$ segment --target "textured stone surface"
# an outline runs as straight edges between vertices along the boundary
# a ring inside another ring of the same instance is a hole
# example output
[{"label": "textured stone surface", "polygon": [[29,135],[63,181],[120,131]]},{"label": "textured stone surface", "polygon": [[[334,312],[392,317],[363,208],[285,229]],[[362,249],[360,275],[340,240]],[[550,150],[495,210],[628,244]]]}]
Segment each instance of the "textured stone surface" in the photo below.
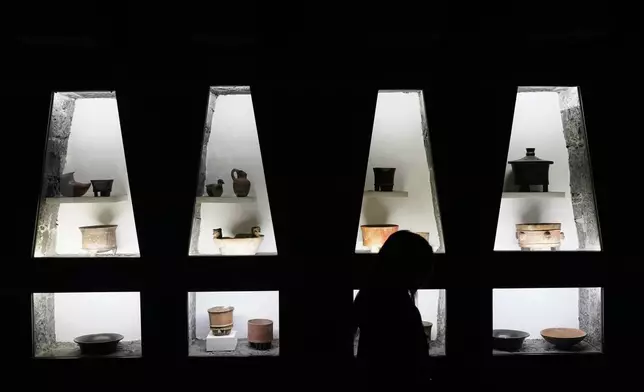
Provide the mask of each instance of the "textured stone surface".
[{"label": "textured stone surface", "polygon": [[141,341],[121,341],[118,345],[116,352],[108,355],[82,355],[77,344],[72,342],[58,342],[43,352],[40,352],[35,356],[40,357],[71,358],[85,358],[89,357],[98,358],[106,358],[142,357],[142,350]]},{"label": "textured stone surface", "polygon": [[246,94],[250,94],[250,86],[215,86],[210,88],[211,94],[218,95],[225,95]]},{"label": "textured stone surface", "polygon": [[[204,126],[204,132],[201,153],[200,165],[196,195],[201,196],[205,195],[206,175],[207,152],[212,126],[212,121],[215,109],[217,95],[211,91],[210,98],[209,98],[206,118]],[[195,255],[199,254],[198,249],[198,240],[200,235],[201,215],[201,204],[195,204],[191,236],[190,251],[190,255]]]},{"label": "textured stone surface", "polygon": [[[429,347],[429,356],[445,356],[445,343],[437,340],[431,340]],[[354,356],[357,356],[358,351],[359,339],[359,335],[354,340]]]},{"label": "textured stone surface", "polygon": [[188,292],[188,319],[189,337],[191,344],[196,338],[196,292]]},{"label": "textured stone surface", "polygon": [[35,253],[40,256],[54,256],[55,248],[59,205],[48,205],[44,202],[45,196],[59,196],[60,184],[60,177],[65,166],[68,143],[75,106],[75,100],[59,94],[54,94],[50,119],[43,178],[42,179],[41,195]]},{"label": "textured stone surface", "polygon": [[602,348],[602,311],[601,288],[579,288],[579,328],[587,333],[586,341],[595,347]]},{"label": "textured stone surface", "polygon": [[57,93],[67,98],[74,99],[91,99],[102,98],[102,99],[109,98],[115,98],[116,96],[114,91],[86,91],[82,92],[63,92]]},{"label": "textured stone surface", "polygon": [[445,341],[446,321],[446,291],[443,289],[439,291],[438,305],[437,314],[437,334],[436,341],[437,341],[444,345]]},{"label": "textured stone surface", "polygon": [[542,339],[528,339],[524,341],[523,347],[520,350],[512,352],[497,350],[493,350],[493,355],[510,355],[533,354],[568,354],[591,353],[599,353],[602,351],[585,341],[579,343],[568,350],[562,350],[549,343]]},{"label": "textured stone surface", "polygon": [[429,133],[429,128],[426,115],[426,108],[424,100],[423,91],[419,92],[421,119],[421,124],[425,149],[428,163],[431,191],[433,196],[432,203],[433,203],[434,215],[438,232],[439,248],[434,250],[434,252],[443,253],[445,252],[445,245],[443,239],[443,233],[442,222],[439,203],[434,170],[433,159]]},{"label": "textured stone surface", "polygon": [[206,344],[205,340],[199,339],[193,342],[190,347],[189,354],[191,356],[203,356],[207,357],[211,356],[222,357],[238,357],[261,356],[279,356],[279,339],[275,339],[272,344],[272,348],[268,350],[257,350],[250,347],[247,339],[239,339],[236,350],[228,352],[206,352]]},{"label": "textured stone surface", "polygon": [[54,293],[35,293],[33,296],[33,336],[34,352],[38,353],[48,349],[56,343],[55,326],[55,312]]},{"label": "textured stone surface", "polygon": [[577,87],[559,89],[558,93],[563,130],[569,157],[570,187],[574,215],[580,250],[600,250],[600,241],[596,210],[591,166],[584,121]]}]

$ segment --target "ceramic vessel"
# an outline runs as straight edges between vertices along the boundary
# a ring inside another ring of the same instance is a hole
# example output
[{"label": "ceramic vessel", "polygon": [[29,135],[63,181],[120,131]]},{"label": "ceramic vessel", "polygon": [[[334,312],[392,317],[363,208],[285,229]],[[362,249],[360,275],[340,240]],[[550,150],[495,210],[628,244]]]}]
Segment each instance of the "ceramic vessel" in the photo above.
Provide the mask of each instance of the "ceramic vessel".
[{"label": "ceramic vessel", "polygon": [[251,347],[260,350],[267,350],[271,348],[273,337],[273,321],[268,319],[252,319],[248,321],[248,341]]},{"label": "ceramic vessel", "polygon": [[530,192],[530,185],[542,186],[543,192],[548,192],[549,178],[549,166],[555,162],[541,159],[535,156],[535,148],[526,148],[526,156],[520,159],[507,162],[512,166],[512,170],[514,175],[514,182],[519,188],[519,192]]},{"label": "ceramic vessel", "polygon": [[431,342],[431,333],[433,324],[431,322],[427,321],[422,321],[425,334],[427,338],[428,343]]},{"label": "ceramic vessel", "polygon": [[247,173],[242,170],[238,169],[233,169],[231,172],[231,176],[233,180],[233,191],[237,197],[246,197],[249,193],[251,184],[247,177]]},{"label": "ceramic vessel", "polygon": [[394,184],[395,168],[373,168],[374,174],[374,191],[380,191],[389,192],[393,191]]},{"label": "ceramic vessel", "polygon": [[264,237],[261,233],[261,228],[257,226],[252,228],[250,234],[236,234],[235,237],[223,237],[221,228],[217,229],[213,229],[213,237],[215,244],[219,249],[222,255],[255,255],[261,244]]},{"label": "ceramic vessel", "polygon": [[74,342],[78,344],[82,355],[107,355],[116,352],[119,342],[124,339],[123,335],[115,333],[101,333],[97,334],[93,334],[80,336],[75,338]]},{"label": "ceramic vessel", "polygon": [[210,197],[221,197],[223,193],[223,187],[224,181],[220,179],[219,179],[216,184],[210,184],[206,185],[206,189],[207,193]]},{"label": "ceramic vessel", "polygon": [[80,197],[84,195],[88,190],[91,185],[90,183],[84,183],[76,182],[74,178],[74,172],[72,172],[63,174],[60,178],[60,192],[62,196],[67,197]]},{"label": "ceramic vessel", "polygon": [[522,348],[525,339],[531,335],[527,332],[516,330],[498,329],[494,329],[492,334],[493,340],[493,348],[498,350],[507,351],[516,351]]},{"label": "ceramic vessel", "polygon": [[399,230],[399,226],[394,224],[384,224],[382,225],[362,225],[361,228],[363,243],[364,246],[369,248],[372,253],[377,253],[388,238],[392,234]]},{"label": "ceramic vessel", "polygon": [[92,185],[95,198],[96,197],[109,197],[111,193],[114,180],[112,178],[107,180],[91,180]]},{"label": "ceramic vessel", "polygon": [[230,306],[216,306],[208,309],[210,328],[214,336],[222,336],[229,335],[232,329],[233,325],[233,315],[234,307]]},{"label": "ceramic vessel", "polygon": [[115,255],[117,250],[116,233],[117,225],[98,225],[94,226],[87,226],[79,227],[82,234],[82,249],[92,254],[102,253],[111,251]]},{"label": "ceramic vessel", "polygon": [[561,241],[566,238],[561,230],[561,223],[525,223],[525,224],[516,224],[516,237],[522,250],[541,250],[546,249],[553,250],[557,250],[561,244]]},{"label": "ceramic vessel", "polygon": [[587,335],[585,332],[579,329],[571,328],[547,328],[540,332],[541,336],[548,342],[556,346],[557,348],[565,350],[570,349],[575,345],[584,340]]}]

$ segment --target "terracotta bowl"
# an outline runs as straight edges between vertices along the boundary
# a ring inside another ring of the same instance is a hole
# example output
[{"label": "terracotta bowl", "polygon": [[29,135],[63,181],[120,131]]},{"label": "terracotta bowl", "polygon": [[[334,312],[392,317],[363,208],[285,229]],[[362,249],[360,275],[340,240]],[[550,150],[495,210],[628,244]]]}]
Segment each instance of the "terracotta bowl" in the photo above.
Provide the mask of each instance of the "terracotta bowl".
[{"label": "terracotta bowl", "polygon": [[547,328],[540,332],[541,336],[548,342],[561,349],[569,349],[576,344],[584,340],[587,335],[585,332],[579,329],[571,328]]},{"label": "terracotta bowl", "polygon": [[498,350],[509,351],[516,351],[522,348],[525,339],[531,335],[526,332],[517,330],[499,329],[494,329],[492,334],[493,340],[493,348]]},{"label": "terracotta bowl", "polygon": [[379,225],[362,225],[361,229],[363,240],[363,246],[370,248],[371,252],[377,253],[386,241],[390,235],[398,231],[399,226],[395,224],[383,224]]}]

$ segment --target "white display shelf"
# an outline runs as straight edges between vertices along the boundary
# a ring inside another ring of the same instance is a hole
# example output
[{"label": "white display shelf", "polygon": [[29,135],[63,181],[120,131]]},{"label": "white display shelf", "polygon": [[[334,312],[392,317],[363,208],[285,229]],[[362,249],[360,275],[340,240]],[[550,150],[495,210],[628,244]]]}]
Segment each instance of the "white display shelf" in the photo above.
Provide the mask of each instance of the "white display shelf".
[{"label": "white display shelf", "polygon": [[364,197],[371,198],[407,198],[408,196],[408,192],[404,191],[396,191],[386,192],[367,190],[365,191],[364,192]]},{"label": "white display shelf", "polygon": [[91,203],[89,204],[98,203],[112,203],[123,202],[128,200],[128,195],[122,195],[120,196],[98,197],[89,196],[87,197],[52,197],[46,198],[46,203],[51,204],[80,204]]},{"label": "white display shelf", "polygon": [[234,204],[239,203],[256,203],[256,198],[252,197],[219,197],[201,196],[203,197],[197,197],[196,203],[200,204],[211,203],[230,203]]},{"label": "white display shelf", "polygon": [[565,198],[565,192],[503,192],[502,198],[507,199],[540,199],[561,198]]}]

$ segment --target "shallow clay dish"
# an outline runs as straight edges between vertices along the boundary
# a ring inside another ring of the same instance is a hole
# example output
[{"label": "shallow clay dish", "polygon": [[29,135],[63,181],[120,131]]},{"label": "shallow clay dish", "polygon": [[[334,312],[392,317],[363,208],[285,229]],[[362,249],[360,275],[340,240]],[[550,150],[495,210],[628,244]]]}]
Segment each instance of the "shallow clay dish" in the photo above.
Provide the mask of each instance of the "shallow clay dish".
[{"label": "shallow clay dish", "polygon": [[124,337],[120,334],[114,333],[100,333],[98,334],[93,334],[80,336],[74,339],[74,342],[78,344],[82,354],[100,355],[104,355],[113,353],[117,350],[118,344]]},{"label": "shallow clay dish", "polygon": [[502,329],[494,329],[492,334],[493,340],[493,348],[498,350],[509,351],[515,351],[520,349],[523,344],[525,339],[531,335],[525,331]]},{"label": "shallow clay dish", "polygon": [[585,332],[579,329],[569,328],[547,328],[540,332],[542,337],[548,342],[554,345],[558,348],[563,349],[570,349],[574,345],[584,340],[587,335]]}]

